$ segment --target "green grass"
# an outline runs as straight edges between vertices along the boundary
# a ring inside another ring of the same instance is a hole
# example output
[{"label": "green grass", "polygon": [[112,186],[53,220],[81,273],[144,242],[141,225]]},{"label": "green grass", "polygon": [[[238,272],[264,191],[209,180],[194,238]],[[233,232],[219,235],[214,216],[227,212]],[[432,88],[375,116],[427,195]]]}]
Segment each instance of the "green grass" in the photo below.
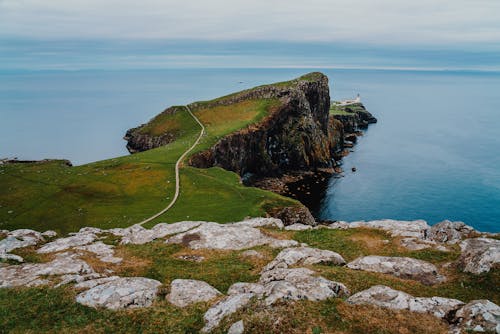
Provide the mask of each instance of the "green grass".
[{"label": "green grass", "polygon": [[[180,125],[175,142],[159,148],[136,154],[70,168],[60,161],[26,164],[10,164],[0,166],[0,229],[32,228],[38,230],[52,229],[64,234],[86,226],[92,226],[104,228],[123,227],[139,222],[164,208],[173,196],[175,184],[174,167],[179,156],[193,143],[200,131],[200,127],[184,108],[177,108],[178,112],[167,116],[163,115],[153,120],[152,132],[161,127],[160,120]],[[257,189],[242,187],[236,174],[218,169],[202,170],[184,167],[181,171],[181,195],[172,212],[158,218],[155,222],[185,220],[188,215],[193,220],[206,219],[221,222],[236,221],[248,216],[257,216],[263,214],[266,208],[284,205],[297,205],[296,201]],[[276,100],[256,100],[238,104],[231,108],[201,108],[194,110],[207,124],[207,133],[196,151],[208,148],[222,136],[261,120],[269,110],[277,105]]]},{"label": "green grass", "polygon": [[332,102],[330,106],[330,115],[352,115],[356,112],[362,112],[366,111],[361,107],[361,104],[357,103],[346,106],[342,106],[336,105]]}]

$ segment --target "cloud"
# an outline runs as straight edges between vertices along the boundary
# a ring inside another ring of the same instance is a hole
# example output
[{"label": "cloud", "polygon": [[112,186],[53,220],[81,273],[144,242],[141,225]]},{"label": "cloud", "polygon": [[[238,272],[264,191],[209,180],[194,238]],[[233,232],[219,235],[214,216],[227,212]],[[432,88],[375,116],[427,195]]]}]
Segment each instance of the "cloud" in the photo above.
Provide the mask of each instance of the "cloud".
[{"label": "cloud", "polygon": [[390,45],[482,43],[491,45],[500,43],[500,0],[421,0],[417,1],[395,0],[240,0],[186,0],[180,1],[164,0],[0,0],[0,38],[73,39],[187,39],[210,40],[261,40],[351,42]]}]

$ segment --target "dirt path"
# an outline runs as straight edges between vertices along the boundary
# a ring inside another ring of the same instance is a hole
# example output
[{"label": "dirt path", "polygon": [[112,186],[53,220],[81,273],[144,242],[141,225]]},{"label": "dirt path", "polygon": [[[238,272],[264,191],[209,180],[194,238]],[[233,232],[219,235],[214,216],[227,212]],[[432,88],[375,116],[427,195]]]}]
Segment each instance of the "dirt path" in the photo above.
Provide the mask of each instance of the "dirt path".
[{"label": "dirt path", "polygon": [[185,151],[177,161],[175,167],[175,193],[173,198],[171,202],[164,209],[152,216],[146,219],[139,223],[140,226],[151,221],[157,218],[162,215],[170,209],[176,202],[180,193],[180,178],[179,169],[181,164],[184,159],[199,143],[202,137],[205,133],[205,128],[203,124],[199,120],[192,112],[189,107],[190,106],[185,106],[186,109],[196,122],[200,125],[201,129],[200,133],[197,139],[191,147]]}]

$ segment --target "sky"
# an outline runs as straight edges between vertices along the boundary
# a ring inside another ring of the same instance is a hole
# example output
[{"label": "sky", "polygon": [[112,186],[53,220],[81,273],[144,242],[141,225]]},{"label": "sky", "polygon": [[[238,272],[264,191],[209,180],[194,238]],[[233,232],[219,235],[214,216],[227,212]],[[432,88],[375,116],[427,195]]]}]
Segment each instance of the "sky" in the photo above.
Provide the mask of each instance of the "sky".
[{"label": "sky", "polygon": [[0,0],[0,70],[33,69],[145,68],[166,67],[306,67],[460,69],[500,70],[500,0],[287,0],[213,0],[207,1],[195,0]]}]

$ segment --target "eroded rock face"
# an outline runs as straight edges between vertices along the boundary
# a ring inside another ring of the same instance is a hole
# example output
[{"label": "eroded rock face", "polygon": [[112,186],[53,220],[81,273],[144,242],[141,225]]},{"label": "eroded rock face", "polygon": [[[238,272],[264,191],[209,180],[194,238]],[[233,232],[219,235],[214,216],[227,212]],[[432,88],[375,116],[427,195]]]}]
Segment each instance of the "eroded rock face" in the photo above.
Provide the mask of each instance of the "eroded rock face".
[{"label": "eroded rock face", "polygon": [[222,295],[219,291],[207,283],[202,281],[189,279],[175,279],[171,284],[171,288],[167,300],[174,305],[180,307],[185,307],[198,302],[206,302],[214,299]]},{"label": "eroded rock face", "polygon": [[469,272],[474,274],[478,274],[488,272],[493,268],[500,266],[500,240],[485,238],[474,238],[472,239],[467,239],[460,243],[461,253],[462,251],[459,261],[465,272]]},{"label": "eroded rock face", "polygon": [[469,226],[462,222],[453,222],[446,220],[432,226],[428,231],[427,236],[428,239],[434,241],[442,243],[456,243],[465,238],[470,237],[476,233],[475,229]]},{"label": "eroded rock face", "polygon": [[436,266],[428,262],[406,257],[395,257],[373,256],[365,256],[357,259],[347,264],[347,267],[352,269],[383,273],[388,274],[405,279],[412,279],[430,285],[442,282],[446,279],[443,276],[439,274]]},{"label": "eroded rock face", "polygon": [[280,252],[273,261],[268,264],[263,270],[264,272],[276,268],[286,268],[293,265],[300,264],[308,265],[321,263],[325,264],[342,265],[346,263],[341,255],[332,251],[319,249],[308,247],[295,247],[285,249]]},{"label": "eroded rock face", "polygon": [[194,229],[177,235],[167,240],[168,243],[183,244],[193,249],[215,249],[238,250],[256,247],[262,245],[268,245],[272,247],[289,247],[299,244],[292,240],[281,240],[270,237],[266,235],[256,228],[243,225],[210,223],[206,223]]},{"label": "eroded rock face", "polygon": [[458,324],[458,326],[467,330],[471,330],[481,332],[488,331],[500,333],[500,307],[497,305],[487,300],[476,300],[467,304],[456,312],[455,320]]},{"label": "eroded rock face", "polygon": [[245,293],[243,294],[231,295],[223,299],[210,308],[204,315],[205,325],[201,331],[205,333],[209,332],[219,325],[222,320],[227,316],[234,313],[249,304],[251,300],[255,295],[251,293]]},{"label": "eroded rock face", "polygon": [[75,300],[79,303],[91,307],[102,307],[114,310],[128,308],[147,307],[151,305],[156,297],[158,289],[161,285],[160,281],[139,277],[133,277],[129,278],[118,278],[96,286],[86,291],[79,294]]},{"label": "eroded rock face", "polygon": [[43,277],[45,276],[51,276],[73,274],[81,275],[94,273],[93,269],[85,262],[79,259],[76,254],[70,253],[60,253],[62,254],[57,254],[54,260],[46,263],[34,263],[18,265],[13,265],[0,268],[0,287],[34,286],[49,284],[51,282]]}]

